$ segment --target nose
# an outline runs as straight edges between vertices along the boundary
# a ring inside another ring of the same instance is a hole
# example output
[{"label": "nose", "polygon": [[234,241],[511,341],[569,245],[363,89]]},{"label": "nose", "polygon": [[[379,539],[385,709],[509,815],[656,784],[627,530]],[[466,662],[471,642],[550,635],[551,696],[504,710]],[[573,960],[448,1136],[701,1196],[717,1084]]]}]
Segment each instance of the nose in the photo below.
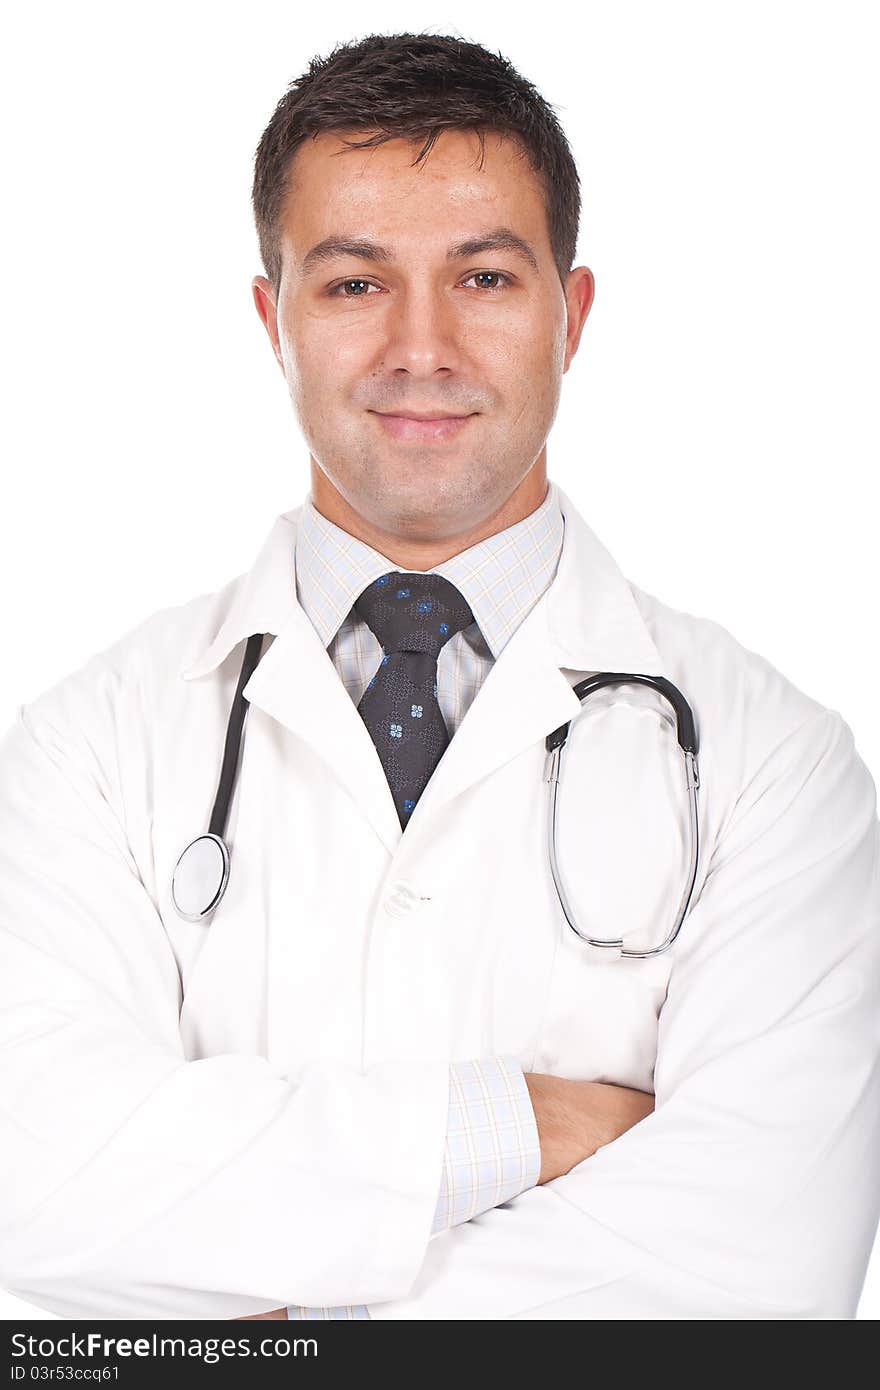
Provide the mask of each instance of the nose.
[{"label": "nose", "polygon": [[415,377],[425,379],[439,372],[456,372],[460,365],[461,349],[459,339],[459,326],[454,305],[449,301],[447,292],[435,286],[424,285],[399,290],[386,318],[387,335],[383,347],[383,364],[386,371],[406,372]]}]

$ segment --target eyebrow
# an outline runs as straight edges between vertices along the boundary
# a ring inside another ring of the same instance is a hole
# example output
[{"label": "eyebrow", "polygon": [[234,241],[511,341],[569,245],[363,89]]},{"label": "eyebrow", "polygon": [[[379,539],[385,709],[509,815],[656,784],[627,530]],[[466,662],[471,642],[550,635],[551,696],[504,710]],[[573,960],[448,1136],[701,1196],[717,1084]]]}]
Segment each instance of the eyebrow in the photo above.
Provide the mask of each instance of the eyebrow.
[{"label": "eyebrow", "polygon": [[[388,248],[370,240],[331,235],[312,247],[303,258],[299,273],[303,277],[322,264],[340,257],[351,257],[380,264],[387,264],[393,261],[393,252]],[[501,226],[480,235],[455,243],[448,248],[446,258],[447,262],[471,257],[486,251],[505,250],[519,256],[537,271],[538,263],[534,250],[529,243],[509,228]]]}]

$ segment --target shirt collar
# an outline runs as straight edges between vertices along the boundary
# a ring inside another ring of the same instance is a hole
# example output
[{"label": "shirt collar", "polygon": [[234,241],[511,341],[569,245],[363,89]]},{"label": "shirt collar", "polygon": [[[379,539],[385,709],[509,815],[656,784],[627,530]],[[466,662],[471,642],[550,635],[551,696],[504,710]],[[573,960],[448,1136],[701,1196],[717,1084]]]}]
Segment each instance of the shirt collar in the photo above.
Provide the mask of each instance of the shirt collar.
[{"label": "shirt collar", "polygon": [[[476,623],[494,659],[551,582],[557,568],[563,540],[564,523],[555,486],[551,480],[543,503],[525,518],[433,567],[429,572],[439,574],[454,584],[470,607]],[[327,648],[365,588],[380,576],[400,568],[389,558],[327,519],[308,498],[301,509],[296,539],[295,566],[298,600]]]}]

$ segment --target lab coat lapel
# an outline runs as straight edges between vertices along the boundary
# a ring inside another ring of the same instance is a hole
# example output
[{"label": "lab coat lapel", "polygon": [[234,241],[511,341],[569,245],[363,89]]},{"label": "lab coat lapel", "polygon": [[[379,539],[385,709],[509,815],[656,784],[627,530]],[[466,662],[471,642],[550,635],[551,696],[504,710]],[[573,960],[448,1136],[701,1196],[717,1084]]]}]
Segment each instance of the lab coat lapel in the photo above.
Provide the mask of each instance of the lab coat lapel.
[{"label": "lab coat lapel", "polygon": [[540,598],[502,650],[469,707],[419,799],[405,831],[410,847],[430,820],[446,804],[576,714],[581,706],[554,658],[547,627],[547,594]]},{"label": "lab coat lapel", "polygon": [[244,690],[246,699],[269,714],[309,745],[326,764],[329,772],[347,790],[391,855],[403,835],[387,779],[370,733],[303,608],[297,605],[286,625],[262,659]]}]

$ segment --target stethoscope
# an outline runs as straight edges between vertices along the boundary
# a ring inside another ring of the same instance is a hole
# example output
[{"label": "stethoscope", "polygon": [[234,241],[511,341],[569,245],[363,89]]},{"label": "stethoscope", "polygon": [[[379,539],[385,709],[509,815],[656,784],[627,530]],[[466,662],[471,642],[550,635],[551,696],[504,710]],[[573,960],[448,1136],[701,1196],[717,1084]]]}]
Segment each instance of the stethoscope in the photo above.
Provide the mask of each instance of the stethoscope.
[{"label": "stethoscope", "polygon": [[[557,849],[559,819],[558,794],[563,753],[572,721],[568,721],[546,737],[547,771],[544,780],[550,784],[550,800],[548,852],[554,884],[567,923],[581,941],[600,950],[615,951],[619,957],[644,958],[665,952],[677,937],[690,903],[698,868],[698,816],[697,793],[699,782],[696,727],[692,710],[682,693],[665,677],[605,672],[594,674],[572,688],[583,705],[590,695],[605,687],[632,684],[652,687],[674,710],[678,741],[684,760],[688,795],[690,860],[682,895],[672,928],[659,946],[644,950],[624,949],[623,938],[596,938],[579,929],[560,872]],[[230,853],[224,838],[237,770],[241,757],[244,727],[249,703],[242,693],[258,663],[264,634],[253,634],[248,640],[228,723],[221,771],[208,831],[190,842],[178,858],[172,877],[171,892],[174,908],[185,921],[196,923],[207,919],[215,910],[229,885]]]}]

